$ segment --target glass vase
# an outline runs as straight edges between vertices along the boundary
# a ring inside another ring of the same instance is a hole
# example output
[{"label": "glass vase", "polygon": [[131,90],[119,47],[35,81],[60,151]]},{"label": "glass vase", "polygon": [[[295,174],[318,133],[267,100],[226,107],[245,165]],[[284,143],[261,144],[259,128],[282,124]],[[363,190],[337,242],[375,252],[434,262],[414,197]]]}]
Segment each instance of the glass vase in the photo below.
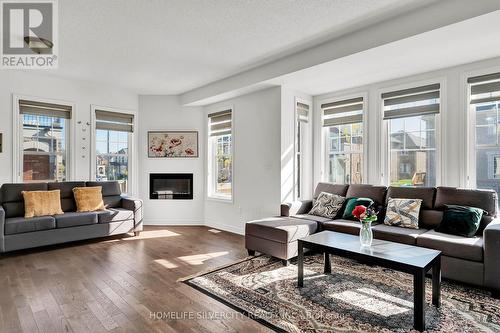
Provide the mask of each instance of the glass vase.
[{"label": "glass vase", "polygon": [[372,245],[373,237],[373,233],[371,227],[371,221],[365,221],[361,220],[361,225],[359,237],[361,245],[365,247],[369,247]]}]

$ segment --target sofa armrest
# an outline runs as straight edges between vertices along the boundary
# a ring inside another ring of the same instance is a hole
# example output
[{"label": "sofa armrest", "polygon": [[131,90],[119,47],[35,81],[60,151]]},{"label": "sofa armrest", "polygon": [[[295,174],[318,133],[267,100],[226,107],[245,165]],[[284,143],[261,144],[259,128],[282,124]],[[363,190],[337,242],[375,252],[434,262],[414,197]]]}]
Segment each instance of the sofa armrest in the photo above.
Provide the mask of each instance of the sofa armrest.
[{"label": "sofa armrest", "polygon": [[0,253],[5,252],[5,245],[4,240],[5,230],[4,232],[5,226],[5,212],[2,206],[0,204]]},{"label": "sofa armrest", "polygon": [[143,228],[143,202],[141,199],[133,198],[125,196],[122,196],[122,200],[121,202],[122,208],[133,211],[134,213],[134,227],[135,225],[134,231],[141,231]]},{"label": "sofa armrest", "polygon": [[280,217],[281,216],[285,217],[293,215],[302,214],[306,214],[311,210],[312,206],[312,200],[299,200],[301,201],[297,201],[290,203],[283,203],[282,202],[280,211],[281,213]]},{"label": "sofa armrest", "polygon": [[485,286],[494,290],[500,292],[500,223],[500,217],[498,217],[488,224],[483,233],[484,251],[484,282]]}]

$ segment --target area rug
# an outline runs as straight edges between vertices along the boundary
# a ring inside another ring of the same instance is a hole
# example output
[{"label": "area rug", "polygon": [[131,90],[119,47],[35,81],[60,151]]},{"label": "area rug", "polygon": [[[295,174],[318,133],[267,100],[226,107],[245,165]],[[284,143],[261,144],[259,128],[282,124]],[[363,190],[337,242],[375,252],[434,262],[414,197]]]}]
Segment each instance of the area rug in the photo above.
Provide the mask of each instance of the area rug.
[{"label": "area rug", "polygon": [[[204,272],[197,276],[187,278],[184,282],[277,331],[296,332],[413,332],[413,279],[411,275],[375,266],[367,266],[348,259],[332,256],[332,274],[323,274],[323,255],[306,255],[304,265],[304,288],[297,288],[297,271],[296,262],[292,261],[291,265],[284,267],[282,262],[267,256],[258,256],[209,272]],[[428,332],[500,332],[500,301],[491,297],[488,292],[459,284],[443,281],[441,287],[442,296],[440,309],[431,305],[431,279],[426,280],[426,327]]]}]

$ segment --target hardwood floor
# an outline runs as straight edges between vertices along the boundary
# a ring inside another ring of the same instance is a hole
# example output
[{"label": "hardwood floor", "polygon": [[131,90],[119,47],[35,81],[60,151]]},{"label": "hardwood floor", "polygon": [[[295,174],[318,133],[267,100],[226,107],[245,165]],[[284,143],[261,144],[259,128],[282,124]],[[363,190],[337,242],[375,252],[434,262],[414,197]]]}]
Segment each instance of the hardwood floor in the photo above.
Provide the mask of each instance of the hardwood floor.
[{"label": "hardwood floor", "polygon": [[204,227],[147,227],[138,237],[126,236],[80,242],[0,255],[0,332],[175,332],[269,332],[267,328],[177,280],[188,275],[233,262],[246,256],[242,236],[221,232],[215,233]]}]

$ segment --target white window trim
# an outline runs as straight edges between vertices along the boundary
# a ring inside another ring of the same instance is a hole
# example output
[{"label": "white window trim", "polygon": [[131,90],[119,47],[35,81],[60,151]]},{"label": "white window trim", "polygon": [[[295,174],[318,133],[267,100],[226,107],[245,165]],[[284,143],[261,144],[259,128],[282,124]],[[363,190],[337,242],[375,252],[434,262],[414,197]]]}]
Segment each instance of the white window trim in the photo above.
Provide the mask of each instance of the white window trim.
[{"label": "white window trim", "polygon": [[464,148],[460,150],[466,160],[465,165],[460,165],[461,169],[461,181],[460,185],[469,188],[476,188],[476,158],[475,135],[475,116],[473,116],[473,110],[470,104],[470,92],[468,78],[483,75],[500,72],[500,66],[495,66],[477,70],[464,72],[461,75],[460,85],[461,87],[460,96],[461,94],[460,105],[462,122],[461,124],[466,133],[465,140],[461,143]]},{"label": "white window trim", "polygon": [[[307,180],[312,178],[313,166],[309,166],[310,170],[307,169],[308,160],[312,153],[313,148],[311,143],[313,140],[312,132],[313,114],[313,104],[312,100],[305,99],[295,96],[294,101],[294,135],[293,174],[293,196],[295,200],[306,199],[308,191],[304,189],[312,183]],[[298,120],[297,103],[305,104],[309,106],[309,110],[306,137],[303,132],[301,136],[302,142],[301,160],[300,164],[302,169],[300,174],[301,176],[300,183],[302,196],[297,195],[297,173],[298,171],[296,158],[298,146],[297,135],[297,124]]]},{"label": "white window trim", "polygon": [[327,157],[329,151],[327,141],[327,132],[325,129],[328,127],[323,127],[323,113],[321,107],[322,104],[335,102],[349,99],[363,97],[363,171],[362,183],[368,183],[368,173],[369,169],[368,164],[368,153],[369,123],[370,119],[369,110],[369,92],[365,90],[356,92],[323,99],[318,101],[317,105],[320,114],[319,121],[319,129],[321,140],[321,155],[320,166],[321,181],[329,182],[329,178],[328,165],[329,161]]},{"label": "white window trim", "polygon": [[437,77],[433,79],[418,81],[413,81],[393,86],[383,88],[377,90],[378,102],[379,127],[382,129],[381,138],[380,157],[381,183],[386,186],[390,186],[390,156],[389,151],[390,147],[389,136],[389,121],[384,120],[384,113],[383,100],[381,96],[383,93],[406,89],[438,83],[440,84],[440,113],[436,115],[436,120],[435,124],[436,132],[436,182],[435,186],[442,186],[443,182],[443,171],[445,166],[443,162],[443,157],[445,144],[442,139],[446,137],[445,128],[442,124],[446,123],[447,111],[447,92],[446,77]]},{"label": "white window trim", "polygon": [[76,135],[75,114],[76,116],[76,104],[73,102],[62,100],[52,99],[26,95],[16,94],[12,94],[13,112],[13,122],[12,128],[13,132],[12,137],[13,156],[12,165],[12,181],[15,183],[23,182],[23,164],[22,160],[23,154],[22,146],[23,138],[23,132],[21,128],[22,125],[19,107],[19,100],[23,99],[32,101],[64,105],[72,107],[72,117],[69,121],[67,139],[68,139],[66,155],[67,161],[70,164],[66,174],[66,180],[70,181],[75,179],[76,155],[75,151]]},{"label": "white window trim", "polygon": [[211,147],[209,133],[210,135],[210,122],[208,114],[218,111],[214,110],[208,112],[205,120],[206,136],[205,134],[206,150],[205,148],[206,154],[205,164],[206,170],[206,199],[210,201],[233,204],[235,195],[235,176],[234,172],[235,156],[235,121],[234,108],[231,104],[230,106],[224,106],[216,108],[219,111],[224,110],[231,110],[231,155],[232,159],[231,168],[231,197],[219,195],[212,193],[211,189],[213,189],[215,185],[215,179],[213,175],[214,166],[212,158],[216,153],[212,150],[216,147]]},{"label": "white window trim", "polygon": [[128,188],[129,192],[128,195],[135,196],[138,194],[138,161],[139,159],[137,155],[138,150],[137,147],[137,143],[138,139],[136,134],[138,130],[138,112],[134,110],[128,110],[119,108],[103,106],[91,104],[90,108],[91,118],[91,124],[92,132],[89,146],[90,148],[90,178],[93,182],[96,177],[96,160],[97,156],[96,151],[96,110],[128,114],[133,115],[133,124],[134,132],[129,134],[129,150],[128,157],[129,163],[128,167],[129,169]]}]

